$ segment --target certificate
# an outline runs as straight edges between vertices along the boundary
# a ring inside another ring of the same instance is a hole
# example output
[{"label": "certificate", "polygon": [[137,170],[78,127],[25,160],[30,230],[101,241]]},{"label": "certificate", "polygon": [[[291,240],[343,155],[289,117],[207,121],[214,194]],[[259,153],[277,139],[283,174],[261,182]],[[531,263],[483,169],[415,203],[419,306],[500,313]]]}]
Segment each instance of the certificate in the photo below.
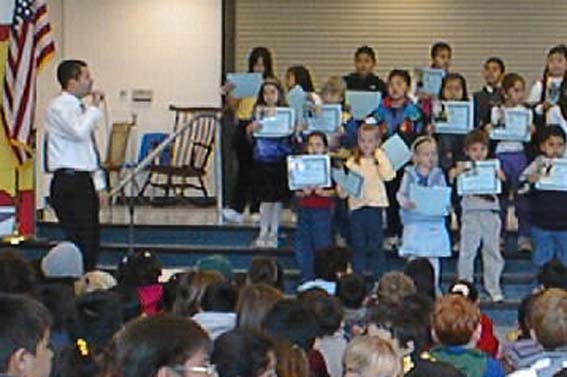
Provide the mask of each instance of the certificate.
[{"label": "certificate", "polygon": [[414,71],[417,90],[418,93],[422,93],[435,96],[439,95],[441,88],[443,79],[446,74],[445,70],[441,69],[427,68],[416,68]]},{"label": "certificate", "polygon": [[381,147],[385,152],[393,166],[396,171],[403,167],[412,157],[412,153],[407,145],[400,136],[396,133],[384,142]]},{"label": "certificate", "polygon": [[326,133],[332,133],[337,132],[337,130],[342,124],[342,105],[321,105],[323,106],[314,107],[307,119],[308,132],[319,131]]},{"label": "certificate", "polygon": [[543,174],[535,185],[536,189],[540,190],[553,191],[567,191],[567,159],[546,159]]},{"label": "certificate", "polygon": [[263,81],[262,73],[227,73],[227,81],[231,82],[235,87],[231,94],[235,98],[255,97],[257,96]]},{"label": "certificate", "polygon": [[433,105],[433,112],[432,116],[435,129],[437,133],[452,134],[466,134],[472,130],[474,117],[473,110],[473,101],[435,101]]},{"label": "certificate", "polygon": [[327,187],[331,186],[331,180],[330,157],[327,155],[296,155],[296,156],[287,156],[288,182],[290,190],[297,190],[308,187]]},{"label": "certificate", "polygon": [[[490,132],[490,138],[494,140],[516,141],[523,142],[529,142],[531,137],[530,127],[532,123],[532,115],[531,110],[524,108],[516,108],[504,109],[499,108],[493,109],[493,113],[496,112],[502,114],[502,119],[498,118],[493,120],[494,129]],[[495,123],[494,120],[498,120]]]},{"label": "certificate", "polygon": [[254,132],[255,137],[271,138],[286,137],[294,133],[295,115],[293,109],[285,107],[276,107],[278,108],[267,109],[260,117],[259,122],[262,127],[259,131]]},{"label": "certificate", "polygon": [[287,93],[286,98],[288,104],[290,108],[294,109],[295,113],[295,122],[293,123],[303,124],[305,120],[305,113],[308,105],[307,96],[306,92],[302,88],[301,86],[297,85]]},{"label": "certificate", "polygon": [[499,160],[493,159],[494,160],[474,161],[467,162],[468,166],[467,170],[458,176],[457,181],[457,191],[459,195],[486,194],[501,194],[501,183],[497,175],[497,173],[500,168],[500,164]]},{"label": "certificate", "polygon": [[350,105],[352,117],[356,120],[360,120],[365,118],[370,115],[372,111],[378,107],[381,101],[382,97],[381,92],[365,91],[346,91],[346,102]]},{"label": "certificate", "polygon": [[440,187],[442,186],[429,187],[416,184],[411,184],[409,188],[409,199],[416,204],[415,211],[425,215],[434,216],[447,216],[450,205],[451,189],[450,187]]},{"label": "certificate", "polygon": [[351,170],[347,172],[341,168],[333,168],[331,173],[334,181],[345,190],[350,197],[357,198],[362,198],[363,194],[364,180],[363,176]]}]

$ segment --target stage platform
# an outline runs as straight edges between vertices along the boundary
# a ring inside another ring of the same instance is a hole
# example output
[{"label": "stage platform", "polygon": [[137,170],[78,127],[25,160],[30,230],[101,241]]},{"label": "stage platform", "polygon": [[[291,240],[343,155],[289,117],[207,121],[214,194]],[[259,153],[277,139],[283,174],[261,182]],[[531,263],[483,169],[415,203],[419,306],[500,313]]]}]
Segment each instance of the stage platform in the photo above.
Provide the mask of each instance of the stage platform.
[{"label": "stage platform", "polygon": [[[170,272],[190,268],[199,259],[208,255],[221,254],[228,258],[233,265],[236,275],[242,278],[254,256],[264,256],[275,257],[284,268],[286,279],[286,292],[293,293],[301,280],[293,252],[295,229],[294,214],[288,210],[284,211],[282,227],[280,233],[278,248],[266,249],[259,249],[249,246],[259,230],[250,220],[242,224],[221,223],[216,208],[188,206],[166,207],[136,206],[134,231],[130,233],[128,210],[126,206],[115,206],[101,210],[101,252],[99,266],[105,269],[112,270],[130,249],[155,251],[163,264]],[[535,287],[535,273],[529,254],[519,253],[516,249],[516,235],[511,231],[506,238],[503,254],[507,262],[503,276],[503,287],[507,300],[502,304],[495,304],[486,300],[486,294],[482,294],[482,308],[493,316],[498,324],[506,326],[513,326],[519,301]],[[37,237],[17,247],[30,259],[39,258],[47,252],[49,248],[64,238],[61,230],[52,212],[48,210],[38,224]],[[456,278],[457,255],[442,260],[442,288],[446,289]],[[395,251],[385,250],[388,269],[402,269],[405,261],[397,256]],[[478,272],[474,278],[480,285],[481,277]],[[481,262],[477,260],[477,271],[481,271]]]}]

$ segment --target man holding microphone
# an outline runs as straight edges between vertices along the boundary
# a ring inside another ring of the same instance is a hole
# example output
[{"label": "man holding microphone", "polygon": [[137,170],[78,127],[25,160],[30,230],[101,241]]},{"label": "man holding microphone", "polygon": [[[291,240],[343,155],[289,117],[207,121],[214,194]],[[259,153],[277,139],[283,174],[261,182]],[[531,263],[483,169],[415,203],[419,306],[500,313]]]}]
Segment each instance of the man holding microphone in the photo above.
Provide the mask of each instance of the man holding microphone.
[{"label": "man holding microphone", "polygon": [[93,81],[86,62],[78,60],[65,60],[60,63],[57,70],[57,78],[62,88],[62,92],[52,100],[47,110],[45,134],[46,140],[46,168],[54,174],[50,189],[50,203],[54,209],[57,217],[64,230],[67,239],[76,244],[82,250],[85,272],[95,270],[100,247],[99,196],[97,192],[106,188],[105,177],[100,165],[100,157],[94,136],[97,125],[102,117],[102,113],[99,107],[103,97],[103,92],[93,91]]}]

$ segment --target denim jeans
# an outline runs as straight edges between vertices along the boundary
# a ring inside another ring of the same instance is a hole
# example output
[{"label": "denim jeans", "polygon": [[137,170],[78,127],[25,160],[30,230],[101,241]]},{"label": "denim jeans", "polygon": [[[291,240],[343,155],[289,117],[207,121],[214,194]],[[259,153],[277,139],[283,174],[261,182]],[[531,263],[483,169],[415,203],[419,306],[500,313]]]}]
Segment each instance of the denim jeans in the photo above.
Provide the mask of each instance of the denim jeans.
[{"label": "denim jeans", "polygon": [[531,229],[531,233],[535,248],[533,254],[533,263],[540,269],[544,264],[552,259],[557,258],[561,260],[563,264],[567,264],[567,230],[547,230],[532,226]]},{"label": "denim jeans", "polygon": [[332,245],[332,230],[331,226],[332,218],[332,208],[316,208],[300,207],[298,210],[298,220],[296,237],[295,242],[295,254],[296,260],[301,270],[302,280],[312,280],[314,277],[313,265],[315,253]]},{"label": "denim jeans", "polygon": [[382,248],[383,234],[382,213],[382,209],[377,207],[364,207],[351,211],[351,231],[353,255],[353,268],[355,272],[362,273],[366,270],[376,277],[385,271],[385,259]]}]

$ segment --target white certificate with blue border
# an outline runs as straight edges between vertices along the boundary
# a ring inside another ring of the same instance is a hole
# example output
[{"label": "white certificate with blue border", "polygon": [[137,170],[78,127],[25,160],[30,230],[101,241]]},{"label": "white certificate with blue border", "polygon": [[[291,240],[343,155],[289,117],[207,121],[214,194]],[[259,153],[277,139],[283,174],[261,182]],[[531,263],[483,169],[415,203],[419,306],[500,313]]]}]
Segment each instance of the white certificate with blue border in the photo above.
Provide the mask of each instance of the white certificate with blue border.
[{"label": "white certificate with blue border", "polygon": [[390,137],[382,144],[381,148],[384,150],[392,165],[396,171],[402,168],[411,159],[412,155],[411,150],[400,136],[397,133]]},{"label": "white certificate with blue border", "polygon": [[345,172],[344,168],[332,168],[332,177],[336,184],[342,187],[345,192],[352,198],[362,198],[363,194],[364,180],[363,176],[351,170]]},{"label": "white certificate with blue border", "polygon": [[531,134],[530,127],[532,123],[532,113],[530,109],[524,108],[512,108],[508,109],[503,109],[503,121],[500,126],[495,126],[490,134],[490,138],[494,140],[529,142],[531,138]]},{"label": "white certificate with blue border", "polygon": [[428,216],[447,216],[449,210],[451,193],[452,189],[450,187],[442,186],[435,186],[431,187],[415,184],[410,184],[409,191],[409,199],[416,204],[415,211]]},{"label": "white certificate with blue border", "polygon": [[459,195],[472,195],[495,194],[500,194],[502,189],[501,186],[501,182],[497,175],[500,168],[500,162],[497,159],[478,161],[468,161],[466,170],[457,177],[457,191]]},{"label": "white certificate with blue border", "polygon": [[296,155],[287,157],[288,183],[290,190],[299,190],[308,187],[331,187],[331,178],[330,157],[327,155]]},{"label": "white certificate with blue border", "polygon": [[426,94],[434,96],[438,96],[440,92],[443,80],[446,74],[445,70],[441,69],[429,68],[416,68],[414,71],[414,75],[416,84],[417,92]]},{"label": "white certificate with blue border", "polygon": [[294,110],[286,107],[276,107],[278,108],[267,109],[258,121],[261,126],[260,130],[254,132],[254,137],[273,138],[284,137],[292,135],[294,131],[295,117]]},{"label": "white certificate with blue border", "polygon": [[336,132],[342,123],[342,106],[339,104],[332,104],[330,105],[314,106],[307,119],[307,132],[320,131],[328,134]]},{"label": "white certificate with blue border", "polygon": [[435,101],[433,105],[432,118],[436,133],[451,134],[467,134],[473,129],[474,125],[473,101]]},{"label": "white certificate with blue border", "polygon": [[546,159],[544,165],[544,170],[542,175],[535,185],[536,189],[548,191],[567,191],[567,159]]},{"label": "white certificate with blue border", "polygon": [[346,101],[350,106],[351,114],[355,120],[359,120],[364,119],[371,114],[373,110],[377,108],[381,102],[382,98],[381,92],[367,91],[346,91]]},{"label": "white certificate with blue border", "polygon": [[234,89],[231,93],[232,97],[237,98],[253,97],[257,97],[261,86],[263,81],[263,77],[261,73],[227,73],[227,81],[235,85]]}]

